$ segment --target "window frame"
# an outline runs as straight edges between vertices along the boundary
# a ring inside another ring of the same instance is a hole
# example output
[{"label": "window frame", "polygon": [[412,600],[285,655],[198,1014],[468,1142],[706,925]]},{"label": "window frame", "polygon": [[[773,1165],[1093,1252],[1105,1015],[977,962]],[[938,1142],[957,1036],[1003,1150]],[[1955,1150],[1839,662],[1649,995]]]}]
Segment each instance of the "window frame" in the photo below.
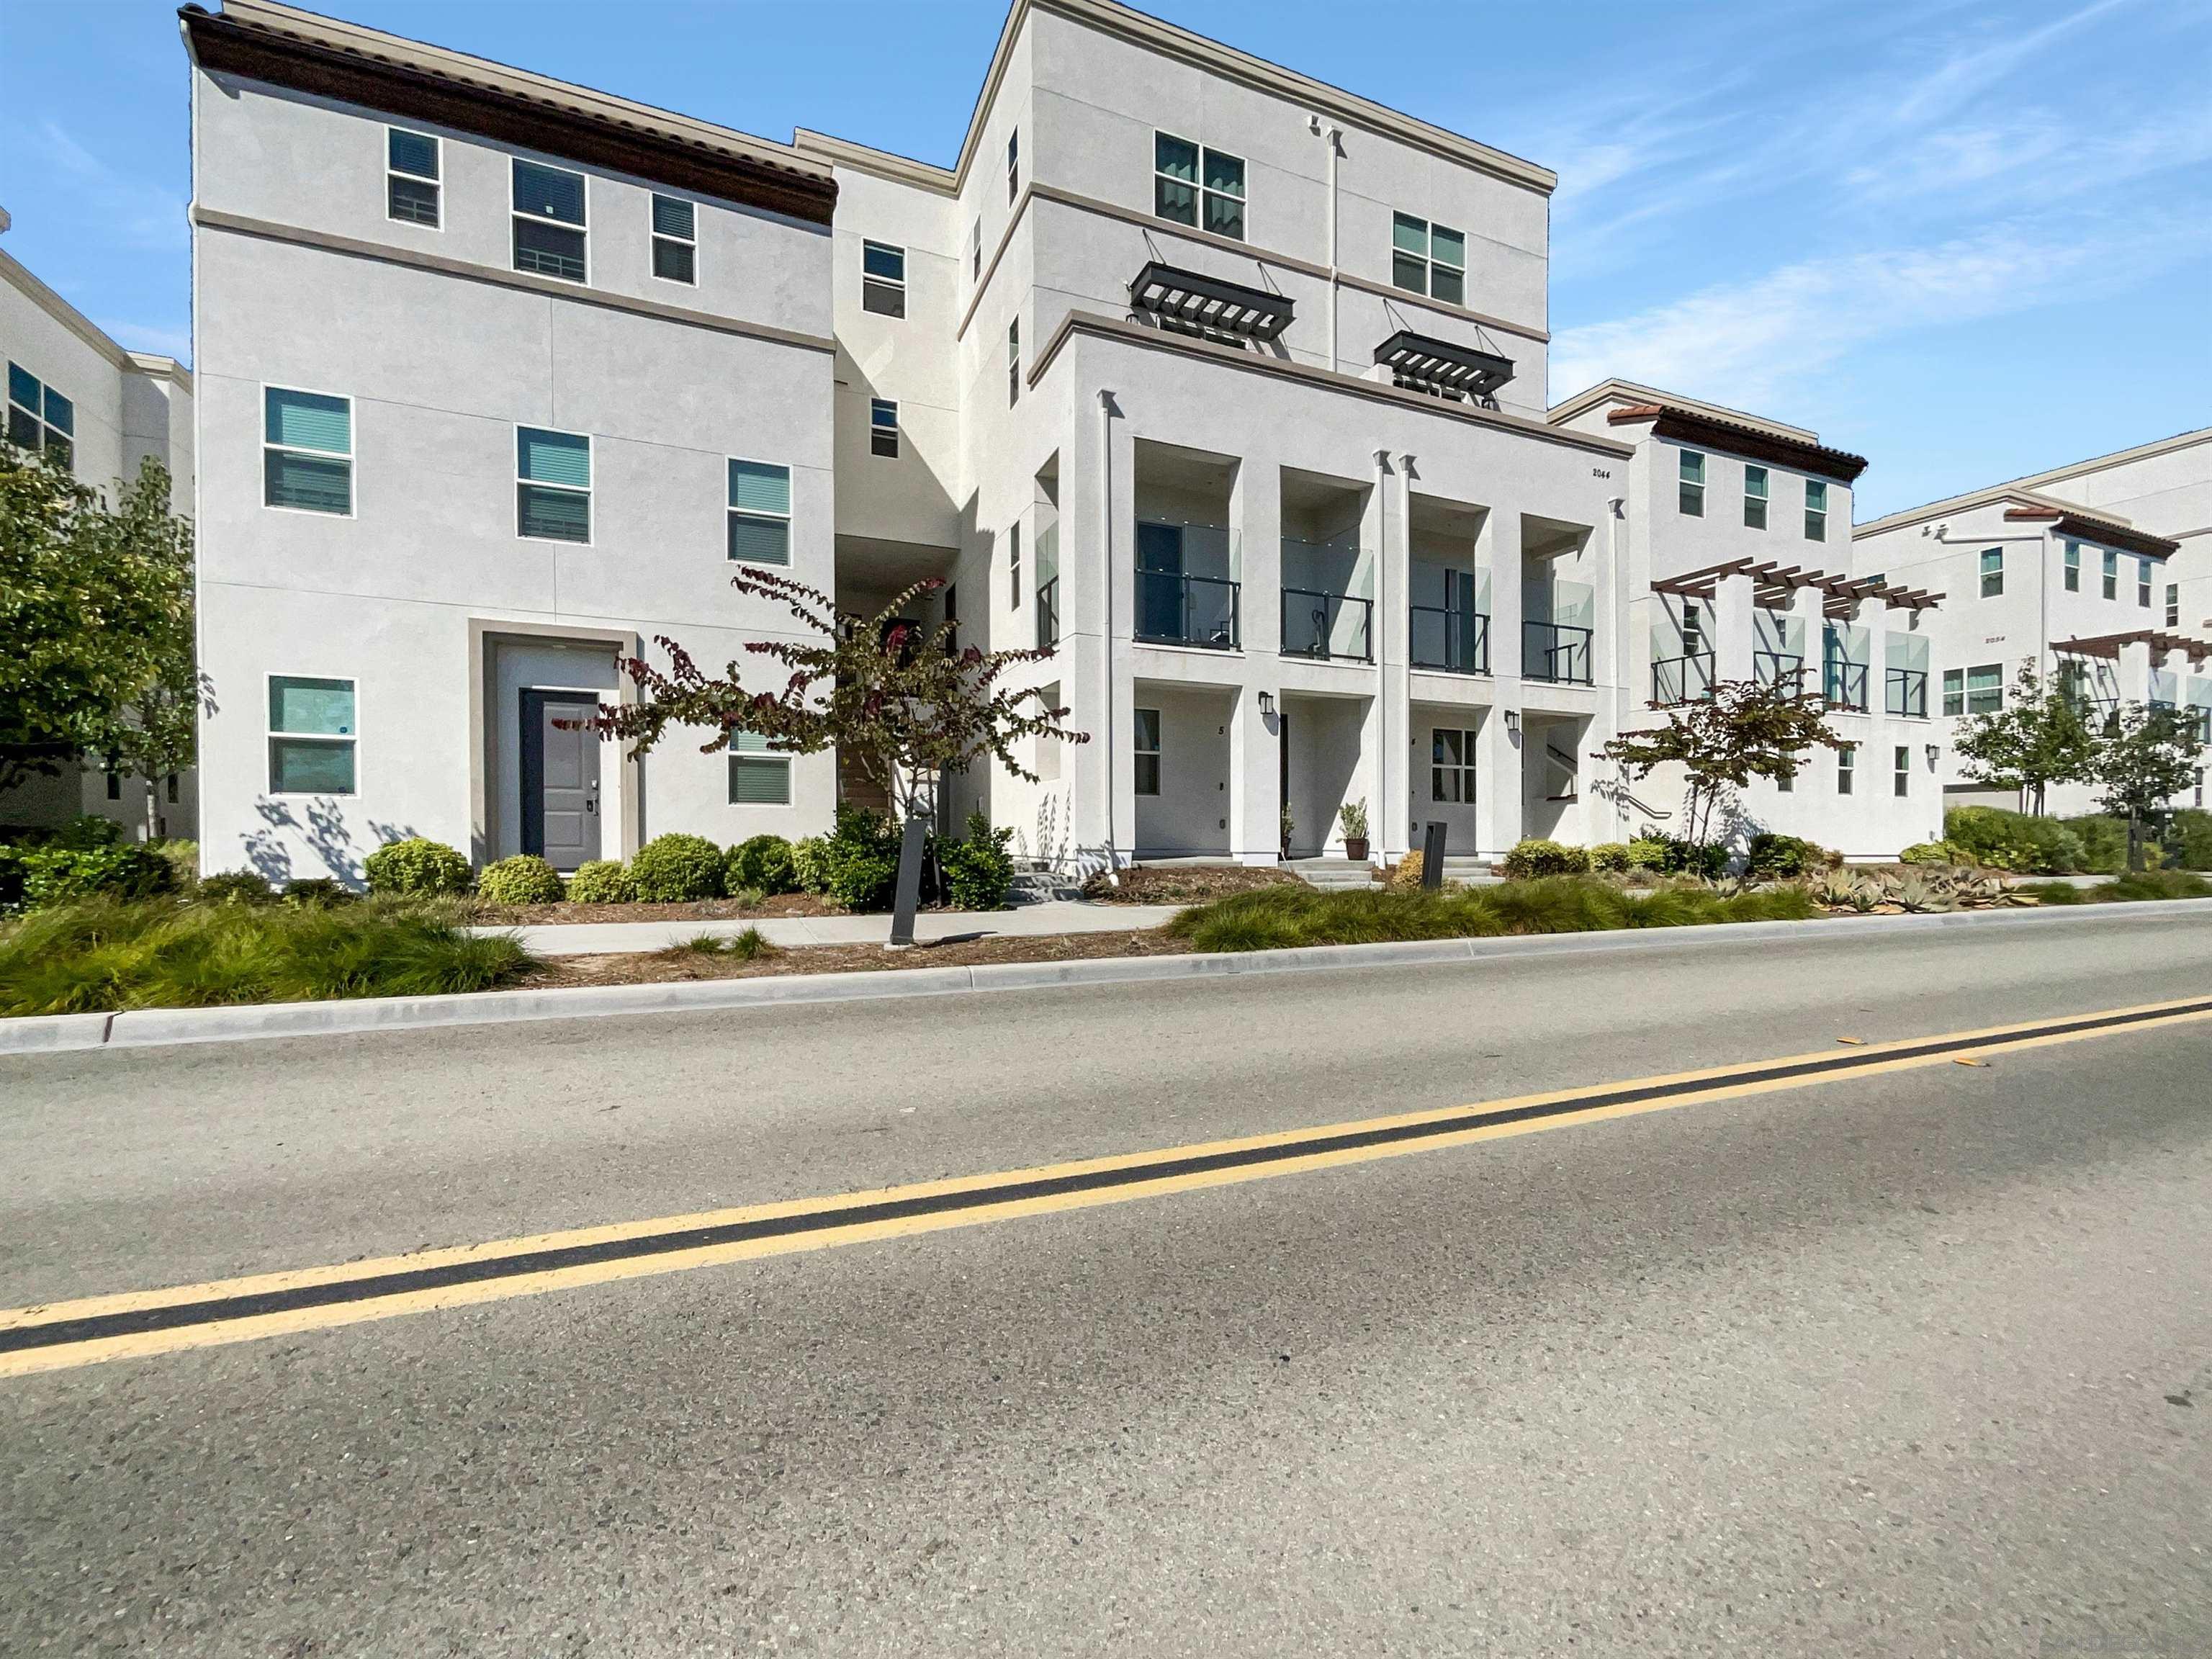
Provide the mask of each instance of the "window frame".
[{"label": "window frame", "polygon": [[[1706,488],[1708,453],[1692,449],[1678,449],[1678,516],[1704,518]],[[1694,478],[1689,476],[1694,471]]]},{"label": "window frame", "polygon": [[1010,319],[1007,335],[1008,408],[1013,408],[1018,404],[1020,374],[1020,356],[1018,314]]},{"label": "window frame", "polygon": [[2165,585],[2164,601],[2164,626],[2170,630],[2179,630],[2180,609],[2179,584],[2170,581]]},{"label": "window frame", "polygon": [[1845,743],[1838,747],[1837,793],[1840,796],[1855,796],[1856,763],[1857,744]]},{"label": "window frame", "polygon": [[[1164,129],[1154,129],[1152,172],[1154,185],[1152,217],[1163,222],[1243,243],[1250,242],[1249,158],[1222,151]],[[1190,148],[1194,156],[1194,177],[1188,182],[1160,170],[1158,145],[1163,139]],[[1161,211],[1161,185],[1164,180],[1190,190],[1194,216],[1188,222]],[[1235,164],[1240,171],[1241,185],[1236,194],[1208,185],[1207,162],[1213,156]],[[1208,196],[1236,201],[1238,207],[1238,228],[1234,233],[1215,229],[1209,224]]]},{"label": "window frame", "polygon": [[[791,569],[794,562],[796,510],[795,471],[788,463],[778,463],[757,457],[725,456],[725,562],[739,562],[760,568]],[[785,526],[784,559],[780,565],[756,559],[743,559],[729,550],[728,530],[732,520],[739,517],[759,522],[780,521]],[[739,465],[781,471],[784,474],[787,507],[781,514],[759,508],[737,507],[730,498],[734,495],[734,469]]]},{"label": "window frame", "polygon": [[[299,799],[357,798],[362,793],[362,757],[360,748],[362,696],[358,675],[265,671],[261,709],[264,730],[264,758],[268,795],[273,799]],[[353,732],[343,734],[278,732],[273,726],[274,686],[279,680],[343,683],[353,700]],[[353,758],[352,788],[345,792],[279,790],[276,787],[275,744],[280,738],[349,748]]]},{"label": "window frame", "polygon": [[[897,404],[896,400],[871,398],[870,402],[870,453],[872,457],[896,459],[901,454]],[[887,410],[890,417],[887,423],[880,418]],[[889,447],[884,447],[884,440],[888,437]]]},{"label": "window frame", "polygon": [[1019,189],[1019,129],[1018,125],[1010,132],[1006,148],[1007,202],[1010,206],[1018,199]]},{"label": "window frame", "polygon": [[2002,596],[2005,585],[2005,554],[2002,546],[1982,548],[1978,554],[1978,597],[1983,599]]},{"label": "window frame", "polygon": [[[443,219],[443,136],[390,123],[384,124],[387,222],[405,224],[441,234],[445,228]],[[427,223],[418,219],[403,218],[392,211],[393,181],[404,179],[416,185],[428,185],[432,191],[435,217]],[[392,154],[392,138],[400,135],[428,141],[434,148],[434,174],[428,176],[405,172],[394,164]]]},{"label": "window frame", "polygon": [[[1161,709],[1139,708],[1133,709],[1132,732],[1133,775],[1133,795],[1159,798],[1163,793],[1164,772],[1164,726]],[[1150,717],[1152,745],[1145,747],[1146,716]],[[1146,787],[1146,770],[1142,762],[1151,761],[1151,787]]]},{"label": "window frame", "polygon": [[[359,515],[357,468],[358,434],[355,397],[332,391],[260,381],[258,404],[260,412],[263,488],[261,498],[262,510],[298,514],[319,519],[355,520]],[[347,405],[348,448],[344,454],[272,443],[268,439],[268,398],[270,392],[340,399]],[[325,460],[343,459],[347,467],[347,508],[342,514],[319,508],[272,503],[268,501],[268,456],[273,449]]]},{"label": "window frame", "polygon": [[1910,785],[1911,773],[1910,745],[1893,745],[1893,793],[1895,798],[1909,799],[1911,794]]},{"label": "window frame", "polygon": [[[1467,276],[1467,236],[1463,231],[1403,210],[1393,209],[1391,252],[1392,258],[1391,285],[1398,291],[1414,294],[1438,303],[1465,307]],[[1411,262],[1417,257],[1397,245],[1397,231],[1401,222],[1420,227],[1424,252],[1419,258],[1421,264],[1423,285],[1415,289],[1399,280],[1398,261],[1401,257]],[[1436,236],[1440,231],[1460,240],[1461,258],[1457,265],[1437,258]],[[1455,275],[1460,290],[1458,298],[1449,298],[1437,292],[1436,274],[1439,267]]]},{"label": "window frame", "polygon": [[1018,518],[1008,528],[1009,608],[1018,615],[1022,603],[1022,522]]},{"label": "window frame", "polygon": [[[588,288],[591,283],[592,269],[589,199],[591,174],[578,169],[537,161],[510,153],[510,258],[512,269],[519,273]],[[527,268],[518,263],[521,251],[516,238],[517,227],[525,221],[577,233],[582,240],[583,276],[574,278]],[[574,176],[580,181],[580,222],[574,222],[526,210],[518,207],[517,168],[526,166]]]},{"label": "window frame", "polygon": [[1941,713],[1947,717],[1964,716],[1965,712],[1965,679],[1966,671],[1963,667],[1944,668],[1942,672]]},{"label": "window frame", "polygon": [[2137,578],[2137,605],[2140,609],[2152,609],[2154,600],[2153,560],[2139,556]]},{"label": "window frame", "polygon": [[[763,735],[747,731],[732,732],[727,757],[726,782],[729,806],[743,810],[790,811],[796,808],[793,754],[787,750],[775,750]],[[737,781],[740,766],[757,767],[765,763],[779,767],[783,781],[783,799],[780,801],[742,801],[737,799]],[[757,738],[763,747],[746,750],[740,746],[747,738]]]},{"label": "window frame", "polygon": [[2081,573],[2081,543],[2069,539],[2064,543],[2063,551],[2063,586],[2065,591],[2080,592]]},{"label": "window frame", "polygon": [[1828,513],[1826,480],[1809,479],[1805,480],[1804,539],[1825,544],[1826,540],[1826,530]]},{"label": "window frame", "polygon": [[[1479,804],[1477,766],[1478,735],[1476,729],[1451,726],[1431,726],[1431,805],[1468,805]],[[1441,762],[1437,756],[1440,740],[1448,734],[1457,739],[1458,759]],[[1439,793],[1439,783],[1449,775],[1455,793],[1448,795]]]},{"label": "window frame", "polygon": [[[516,493],[516,540],[555,545],[590,548],[596,544],[596,439],[593,434],[573,432],[515,422],[514,450]],[[562,438],[581,438],[585,441],[587,476],[593,481],[580,488],[526,478],[522,474],[522,434],[528,430]],[[526,488],[584,496],[586,535],[580,540],[529,534],[525,531],[521,491]]]},{"label": "window frame", "polygon": [[1765,531],[1768,528],[1769,507],[1771,493],[1771,473],[1767,466],[1747,463],[1744,469],[1743,516],[1745,527]]},{"label": "window frame", "polygon": [[969,244],[970,290],[980,284],[981,271],[981,223],[979,216],[972,222]]},{"label": "window frame", "polygon": [[[74,473],[76,460],[74,424],[75,400],[60,392],[44,378],[11,359],[7,359],[8,385],[0,393],[0,411],[9,416],[9,426],[17,410],[27,416],[37,428],[39,441],[35,447],[40,454],[52,457],[58,439],[67,453],[63,459],[65,469]],[[16,401],[13,383],[19,374],[38,388],[36,409]],[[58,399],[68,416],[66,428],[56,425],[52,417],[52,404]]]},{"label": "window frame", "polygon": [[2117,601],[2118,597],[2118,554],[2109,548],[2101,550],[2101,593],[2104,599]]},{"label": "window frame", "polygon": [[[1964,713],[1969,715],[1979,715],[2001,712],[2004,706],[2004,664],[2000,663],[1969,665],[1963,669]],[[1987,684],[1978,685],[1975,678],[1979,675],[1988,675]]]},{"label": "window frame", "polygon": [[[896,245],[869,238],[862,238],[861,293],[863,312],[902,321],[908,315],[907,246]],[[869,269],[869,258],[872,252],[895,256],[899,269],[897,276],[878,275]],[[869,303],[872,294],[879,293],[896,301],[895,311]]]},{"label": "window frame", "polygon": [[[647,276],[653,280],[696,289],[700,284],[700,245],[698,234],[699,204],[692,198],[655,189],[648,193],[648,251]],[[664,200],[684,206],[690,211],[691,234],[687,238],[659,228],[658,204]],[[672,247],[689,251],[691,273],[688,279],[665,276],[659,269],[659,245],[665,242]]]}]

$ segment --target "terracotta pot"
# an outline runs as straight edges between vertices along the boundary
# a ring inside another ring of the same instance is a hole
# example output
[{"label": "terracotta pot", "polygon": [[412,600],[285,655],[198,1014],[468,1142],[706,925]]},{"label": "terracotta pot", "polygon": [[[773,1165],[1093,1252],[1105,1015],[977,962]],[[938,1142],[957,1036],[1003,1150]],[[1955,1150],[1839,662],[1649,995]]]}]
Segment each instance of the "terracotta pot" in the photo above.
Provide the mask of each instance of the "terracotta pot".
[{"label": "terracotta pot", "polygon": [[1357,838],[1346,837],[1345,843],[1347,858],[1355,862],[1365,862],[1369,855],[1369,841],[1364,837]]}]

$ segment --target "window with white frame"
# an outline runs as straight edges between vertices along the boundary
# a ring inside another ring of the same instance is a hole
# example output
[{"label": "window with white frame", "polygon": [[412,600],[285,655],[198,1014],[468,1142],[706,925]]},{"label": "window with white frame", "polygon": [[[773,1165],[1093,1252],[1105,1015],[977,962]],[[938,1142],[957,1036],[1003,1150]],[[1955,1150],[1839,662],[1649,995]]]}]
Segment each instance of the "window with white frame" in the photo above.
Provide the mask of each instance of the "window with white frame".
[{"label": "window with white frame", "polygon": [[872,454],[878,457],[896,459],[900,453],[898,406],[896,401],[878,398],[871,400],[870,443]]},{"label": "window with white frame", "polygon": [[1942,675],[1942,712],[1948,716],[1962,715],[1965,712],[1965,671],[1961,669],[1945,669]]},{"label": "window with white frame", "polygon": [[586,187],[583,173],[516,159],[512,161],[513,262],[517,270],[579,283],[587,281]]},{"label": "window with white frame", "polygon": [[1160,710],[1150,708],[1138,708],[1133,711],[1134,791],[1137,795],[1160,795],[1162,759]]},{"label": "window with white frame", "polygon": [[1020,376],[1020,356],[1018,321],[1017,318],[1010,321],[1007,334],[1007,386],[1009,406],[1013,407],[1018,401]]},{"label": "window with white frame", "polygon": [[1965,713],[1971,715],[1995,713],[2002,709],[2004,696],[2002,664],[1991,664],[1967,667],[1965,678]]},{"label": "window with white frame", "polygon": [[1686,516],[1704,516],[1705,479],[1705,456],[1698,452],[1684,450],[1680,453],[1679,465],[1678,504],[1680,513]]},{"label": "window with white frame", "polygon": [[273,675],[269,679],[269,788],[270,794],[351,795],[356,791],[356,686],[352,679]]},{"label": "window with white frame", "polygon": [[1682,651],[1685,656],[1694,657],[1705,655],[1704,616],[1698,601],[1686,599],[1682,603],[1681,614]]},{"label": "window with white frame", "polygon": [[652,198],[651,263],[653,275],[660,280],[696,286],[697,248],[696,204],[690,201],[655,192]]},{"label": "window with white frame", "polygon": [[1763,530],[1766,528],[1770,484],[1769,470],[1764,466],[1746,465],[1743,506],[1743,521],[1746,526]]},{"label": "window with white frame", "polygon": [[1856,745],[1846,744],[1838,749],[1837,790],[1838,794],[1847,796],[1854,793]]},{"label": "window with white frame", "polygon": [[1827,484],[1823,481],[1808,479],[1805,487],[1804,534],[1806,539],[1819,542],[1825,542],[1827,514]]},{"label": "window with white frame", "polygon": [[1431,727],[1431,801],[1441,804],[1474,804],[1477,799],[1476,773],[1477,737],[1473,730]]},{"label": "window with white frame", "polygon": [[592,541],[592,440],[588,435],[517,427],[517,478],[518,535],[525,538],[554,540],[587,544]]},{"label": "window with white frame", "polygon": [[2180,624],[2180,610],[2179,590],[2178,584],[2169,583],[2165,586],[2164,601],[2164,626],[2169,629],[2179,629]]},{"label": "window with white frame", "polygon": [[2108,600],[2117,599],[2118,585],[2118,556],[2114,550],[2104,550],[2102,555],[2101,575],[2102,579],[2102,597]]},{"label": "window with white frame", "polygon": [[1911,761],[1911,749],[1905,745],[1896,745],[1893,755],[1893,793],[1898,798],[1910,798]]},{"label": "window with white frame", "polygon": [[2002,548],[1990,548],[1980,551],[1978,563],[1979,596],[1983,598],[1996,597],[2002,593],[2004,587],[2004,553]]},{"label": "window with white frame", "polygon": [[729,758],[729,802],[733,805],[787,806],[792,804],[792,757],[787,754],[774,752],[768,738],[757,733],[744,732],[733,733]]},{"label": "window with white frame", "polygon": [[2063,583],[2066,591],[2076,592],[2080,590],[2081,569],[2081,548],[2079,542],[2069,540],[2063,544]]},{"label": "window with white frame", "polygon": [[727,557],[737,562],[787,566],[791,562],[792,497],[790,469],[787,465],[732,459],[728,465]]},{"label": "window with white frame", "polygon": [[1015,128],[1009,135],[1006,149],[1007,202],[1012,204],[1018,198],[1019,185],[1019,163],[1018,128]]},{"label": "window with white frame", "polygon": [[2154,579],[2154,562],[2148,558],[2138,558],[2137,597],[2139,607],[2148,609],[2153,605]]},{"label": "window with white frame", "polygon": [[971,285],[980,282],[981,274],[981,231],[980,219],[971,223],[971,232],[969,240],[970,274]]},{"label": "window with white frame", "polygon": [[1464,304],[1466,287],[1466,243],[1463,233],[1404,212],[1395,212],[1393,228],[1393,283],[1397,288],[1454,304]]},{"label": "window with white frame", "polygon": [[1155,133],[1155,216],[1241,240],[1246,234],[1246,163],[1240,158],[1161,132]]},{"label": "window with white frame", "polygon": [[862,301],[865,311],[895,318],[903,318],[907,313],[906,254],[902,247],[864,239]]},{"label": "window with white frame", "polygon": [[273,387],[264,387],[264,505],[271,507],[343,515],[353,513],[351,404],[349,398]]},{"label": "window with white frame", "polygon": [[7,410],[7,435],[9,441],[28,450],[43,450],[62,468],[74,467],[74,402],[12,361],[8,364]]},{"label": "window with white frame", "polygon": [[1022,601],[1022,526],[1018,520],[1007,531],[1010,607],[1018,612]]},{"label": "window with white frame", "polygon": [[392,220],[438,228],[441,223],[441,143],[438,137],[392,126],[387,129],[387,216]]}]

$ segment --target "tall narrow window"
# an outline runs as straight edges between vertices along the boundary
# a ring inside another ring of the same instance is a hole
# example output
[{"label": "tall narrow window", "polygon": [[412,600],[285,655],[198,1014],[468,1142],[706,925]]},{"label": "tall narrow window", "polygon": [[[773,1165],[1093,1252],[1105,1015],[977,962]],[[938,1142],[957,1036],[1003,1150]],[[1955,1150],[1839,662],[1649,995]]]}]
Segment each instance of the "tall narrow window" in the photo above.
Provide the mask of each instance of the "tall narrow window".
[{"label": "tall narrow window", "polygon": [[1393,214],[1393,283],[1398,288],[1455,304],[1464,304],[1466,254],[1464,233],[1401,212]]},{"label": "tall narrow window", "polygon": [[2066,591],[2076,592],[2080,590],[2081,569],[2081,548],[2078,542],[2069,540],[2064,544],[2063,582]]},{"label": "tall narrow window", "polygon": [[1972,666],[1966,669],[1965,712],[1970,715],[1999,712],[2003,705],[2003,671],[2002,663]]},{"label": "tall narrow window", "polygon": [[972,224],[969,242],[971,285],[981,282],[981,234],[980,219]]},{"label": "tall narrow window", "polygon": [[1018,128],[1010,132],[1006,149],[1007,202],[1012,204],[1018,198],[1019,185],[1019,165]]},{"label": "tall narrow window", "polygon": [[2178,584],[2169,583],[2165,586],[2164,601],[2164,626],[2169,629],[2178,629],[2180,625],[2180,611],[2179,589]]},{"label": "tall narrow window", "polygon": [[588,544],[591,541],[592,440],[586,435],[519,427],[517,430],[518,535],[525,538],[553,540]]},{"label": "tall narrow window", "polygon": [[2118,555],[2111,550],[2105,550],[2102,554],[2101,578],[2102,581],[2102,597],[2109,601],[2118,598]]},{"label": "tall narrow window", "polygon": [[1018,318],[1010,321],[1007,335],[1007,385],[1009,406],[1012,407],[1019,400],[1020,361]]},{"label": "tall narrow window", "polygon": [[1160,712],[1157,709],[1139,708],[1133,710],[1134,741],[1134,793],[1139,795],[1158,796],[1161,792],[1161,730]]},{"label": "tall narrow window", "polygon": [[1942,674],[1942,713],[1948,716],[1962,715],[1965,712],[1965,672],[1961,669],[1945,669]]},{"label": "tall narrow window", "polygon": [[2148,558],[2138,558],[2137,597],[2139,607],[2147,609],[2152,607],[2154,584],[2153,576],[2154,564]]},{"label": "tall narrow window", "polygon": [[1246,164],[1243,159],[1163,133],[1155,132],[1155,216],[1242,240],[1246,234]]},{"label": "tall narrow window", "polygon": [[264,389],[264,506],[347,516],[352,513],[350,399],[342,397],[269,387]]},{"label": "tall narrow window", "polygon": [[896,459],[900,453],[898,406],[895,400],[871,399],[870,452],[877,457]]},{"label": "tall narrow window", "polygon": [[1018,521],[1010,526],[1007,534],[1009,554],[1009,602],[1012,608],[1018,611],[1022,602],[1022,526]]},{"label": "tall narrow window", "polygon": [[106,799],[112,801],[121,800],[123,775],[120,769],[120,757],[111,752],[107,758],[105,771],[105,787]]},{"label": "tall narrow window", "polygon": [[872,240],[863,240],[863,310],[895,318],[904,318],[908,307],[904,248]]},{"label": "tall narrow window", "polygon": [[1893,793],[1898,798],[1910,798],[1911,751],[1909,746],[1899,745],[1894,748],[1893,759]]},{"label": "tall narrow window", "polygon": [[269,790],[273,794],[351,795],[356,791],[356,738],[355,683],[350,679],[277,676],[269,678]]},{"label": "tall narrow window", "polygon": [[791,757],[772,752],[768,739],[756,732],[742,732],[732,734],[729,763],[729,800],[731,805],[789,806],[792,803]]},{"label": "tall narrow window", "polygon": [[1431,799],[1434,803],[1468,805],[1477,802],[1476,761],[1478,747],[1475,732],[1462,729],[1431,728]]},{"label": "tall narrow window", "polygon": [[387,213],[390,219],[436,228],[441,225],[441,141],[435,137],[396,128],[387,128]]},{"label": "tall narrow window", "polygon": [[44,449],[58,465],[66,469],[74,467],[74,406],[72,401],[11,361],[8,366],[7,435],[10,441],[29,450]]},{"label": "tall narrow window", "polygon": [[583,174],[515,159],[512,164],[513,258],[514,270],[582,283],[587,278],[586,216],[586,188]]},{"label": "tall narrow window", "polygon": [[1983,550],[1979,556],[1979,594],[1983,599],[2002,595],[2004,586],[2004,553],[2001,547]]},{"label": "tall narrow window", "polygon": [[790,469],[786,465],[736,459],[729,462],[728,558],[738,562],[787,566],[791,562],[792,494]]},{"label": "tall narrow window", "polygon": [[1700,517],[1704,515],[1705,467],[1705,456],[1701,453],[1686,450],[1680,452],[1678,505],[1681,515]]},{"label": "tall narrow window", "polygon": [[1854,793],[1856,765],[1856,744],[1844,744],[1838,749],[1838,765],[1837,785],[1838,794],[1848,796]]},{"label": "tall narrow window", "polygon": [[1700,656],[1705,654],[1704,629],[1704,617],[1697,601],[1685,599],[1683,604],[1681,632],[1685,656]]},{"label": "tall narrow window", "polygon": [[657,278],[683,284],[696,286],[696,217],[695,203],[655,192],[652,198],[652,269]]},{"label": "tall narrow window", "polygon": [[1825,541],[1827,514],[1827,485],[1823,480],[1808,480],[1805,486],[1804,535],[1806,539],[1819,542]]},{"label": "tall narrow window", "polygon": [[1770,483],[1768,468],[1747,464],[1745,470],[1743,520],[1746,526],[1763,530],[1766,528]]}]

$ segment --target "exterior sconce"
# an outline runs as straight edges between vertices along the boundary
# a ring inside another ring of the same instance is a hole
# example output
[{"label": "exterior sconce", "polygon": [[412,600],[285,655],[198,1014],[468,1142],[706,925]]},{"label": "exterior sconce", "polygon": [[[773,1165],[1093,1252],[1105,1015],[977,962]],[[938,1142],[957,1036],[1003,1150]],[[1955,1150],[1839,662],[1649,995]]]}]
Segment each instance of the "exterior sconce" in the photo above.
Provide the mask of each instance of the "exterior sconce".
[{"label": "exterior sconce", "polygon": [[1508,733],[1517,735],[1521,730],[1520,711],[1510,708],[1504,711],[1504,720]]},{"label": "exterior sconce", "polygon": [[1924,745],[1924,753],[1927,764],[1931,772],[1937,765],[1940,755],[1940,745],[1932,743]]},{"label": "exterior sconce", "polygon": [[1258,692],[1258,707],[1262,716],[1272,716],[1275,711],[1275,704],[1273,694],[1265,689]]}]

